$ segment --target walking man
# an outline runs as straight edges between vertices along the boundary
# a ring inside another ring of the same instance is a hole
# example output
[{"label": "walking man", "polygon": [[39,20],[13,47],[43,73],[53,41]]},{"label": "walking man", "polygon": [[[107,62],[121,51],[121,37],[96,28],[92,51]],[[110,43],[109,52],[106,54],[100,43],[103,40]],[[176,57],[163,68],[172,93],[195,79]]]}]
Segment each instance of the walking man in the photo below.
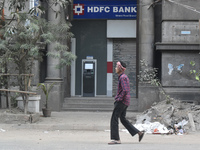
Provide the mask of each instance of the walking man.
[{"label": "walking man", "polygon": [[128,76],[123,72],[126,70],[126,65],[124,62],[120,61],[118,61],[116,65],[116,66],[115,70],[118,75],[118,87],[117,94],[115,97],[114,109],[112,114],[110,127],[111,129],[111,142],[107,143],[110,144],[121,144],[120,138],[119,135],[119,128],[118,123],[119,117],[121,122],[124,126],[129,132],[132,136],[138,134],[139,138],[139,142],[141,141],[144,135],[144,132],[142,132],[135,128],[126,118],[126,113],[127,109],[130,104],[130,89],[129,80]]}]

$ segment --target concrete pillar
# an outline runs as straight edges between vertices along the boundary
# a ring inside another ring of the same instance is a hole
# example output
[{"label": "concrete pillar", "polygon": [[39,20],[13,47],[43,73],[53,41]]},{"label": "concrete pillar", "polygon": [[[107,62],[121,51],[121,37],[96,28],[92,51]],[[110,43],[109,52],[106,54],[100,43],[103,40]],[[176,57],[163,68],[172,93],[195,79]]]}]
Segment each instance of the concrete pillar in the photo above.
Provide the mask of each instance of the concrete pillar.
[{"label": "concrete pillar", "polygon": [[[154,53],[154,10],[151,6],[151,8],[148,7],[155,1],[153,0],[139,0],[139,14],[138,12],[139,18],[139,60],[145,60],[147,63],[149,67],[153,67]],[[150,85],[149,84],[145,84],[139,83],[138,88],[138,111],[141,112],[151,107],[152,103],[158,100],[159,95],[158,88]],[[143,70],[143,69],[140,65],[139,70]]]},{"label": "concrete pillar", "polygon": [[150,4],[154,2],[154,0],[140,0],[139,7],[139,27],[139,59],[142,60],[144,59],[149,65],[149,66],[153,67],[153,63],[154,47],[154,10],[151,6],[151,8],[149,8]]},{"label": "concrete pillar", "polygon": [[[61,71],[58,69],[56,69],[56,65],[59,63],[59,59],[51,58],[53,57],[48,57],[47,60],[47,76],[46,81],[51,81],[49,82],[57,80],[58,81],[62,81],[61,76]],[[58,5],[52,5],[53,1],[54,0],[49,0],[49,6],[52,6],[48,8],[48,21],[55,24],[59,24],[60,22],[61,16],[59,13],[57,16],[56,18],[56,12],[55,14],[54,10],[58,11],[60,10],[60,6]],[[52,43],[48,45],[48,52],[53,52],[54,50],[54,44],[56,43]]]},{"label": "concrete pillar", "polygon": [[[49,95],[49,105],[52,111],[60,111],[61,109],[64,98],[64,94],[63,81],[61,74],[61,69],[57,69],[56,66],[59,62],[61,60],[50,57],[47,57],[47,76],[45,80],[45,83],[49,85],[47,86],[50,86],[50,84],[55,82],[54,86]],[[53,10],[60,11],[60,8],[61,9],[59,5],[52,5],[54,1],[55,0],[49,0],[49,6],[52,6],[48,8],[48,21],[54,24],[59,24],[62,18],[60,13],[57,14],[57,18],[56,15],[55,11]],[[47,46],[48,52],[53,52],[55,43],[52,43]],[[44,93],[42,96],[42,102],[44,99]]]}]

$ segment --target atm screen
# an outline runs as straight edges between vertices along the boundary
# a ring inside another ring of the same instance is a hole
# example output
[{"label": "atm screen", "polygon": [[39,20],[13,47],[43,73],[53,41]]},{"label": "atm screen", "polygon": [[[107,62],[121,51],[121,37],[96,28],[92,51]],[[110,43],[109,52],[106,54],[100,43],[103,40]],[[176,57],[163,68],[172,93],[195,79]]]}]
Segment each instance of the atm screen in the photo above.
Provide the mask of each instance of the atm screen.
[{"label": "atm screen", "polygon": [[93,64],[91,63],[86,63],[85,65],[85,69],[93,69]]}]

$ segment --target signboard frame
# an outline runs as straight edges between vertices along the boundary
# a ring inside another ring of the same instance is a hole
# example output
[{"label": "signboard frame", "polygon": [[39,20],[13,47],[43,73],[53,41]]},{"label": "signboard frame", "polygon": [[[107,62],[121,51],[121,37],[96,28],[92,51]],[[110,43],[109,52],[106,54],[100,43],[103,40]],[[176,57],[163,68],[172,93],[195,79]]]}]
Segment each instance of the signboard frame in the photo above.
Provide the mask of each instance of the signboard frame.
[{"label": "signboard frame", "polygon": [[85,0],[74,0],[73,3],[73,19],[136,19],[137,17],[137,0],[107,0],[109,1],[103,0],[89,0],[91,1]]}]

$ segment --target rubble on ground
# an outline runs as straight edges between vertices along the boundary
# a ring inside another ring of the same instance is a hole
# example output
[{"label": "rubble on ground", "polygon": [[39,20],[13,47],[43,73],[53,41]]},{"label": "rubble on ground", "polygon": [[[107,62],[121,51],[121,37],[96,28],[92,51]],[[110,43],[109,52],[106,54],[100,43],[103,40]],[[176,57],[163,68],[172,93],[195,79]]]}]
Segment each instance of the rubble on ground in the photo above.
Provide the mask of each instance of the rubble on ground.
[{"label": "rubble on ground", "polygon": [[171,100],[169,104],[167,100],[158,103],[153,104],[151,108],[147,110],[137,117],[137,120],[135,126],[141,130],[146,130],[146,132],[166,134],[172,133],[179,134],[183,134],[187,132],[193,131],[200,130],[200,105],[191,104],[191,103],[182,102],[178,100]]}]

